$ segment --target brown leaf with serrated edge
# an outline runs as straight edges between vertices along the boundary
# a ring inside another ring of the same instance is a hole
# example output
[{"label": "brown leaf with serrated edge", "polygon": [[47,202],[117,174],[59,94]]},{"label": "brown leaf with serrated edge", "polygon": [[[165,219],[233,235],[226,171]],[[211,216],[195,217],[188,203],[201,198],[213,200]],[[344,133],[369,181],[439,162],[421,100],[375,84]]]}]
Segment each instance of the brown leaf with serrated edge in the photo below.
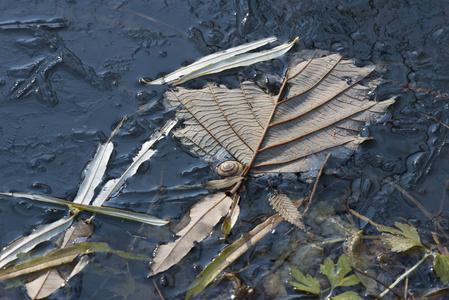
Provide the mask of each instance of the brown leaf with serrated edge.
[{"label": "brown leaf with serrated edge", "polygon": [[[376,120],[395,101],[391,99],[381,102],[368,100],[368,95],[378,84],[372,81],[368,86],[361,82],[375,67],[356,67],[353,61],[343,59],[338,53],[319,57],[319,55],[293,63],[286,75],[279,94],[275,96],[268,94],[253,82],[245,81],[240,84],[240,88],[231,89],[221,86],[208,85],[202,89],[194,90],[183,88],[173,89],[165,94],[165,98],[170,105],[177,107],[177,117],[184,120],[184,126],[177,129],[174,134],[186,147],[199,156],[216,154],[223,148],[237,160],[246,166],[240,175],[246,179],[248,172],[257,173],[282,172],[306,172],[313,169],[319,169],[327,154],[331,153],[338,157],[347,157],[365,139],[358,135],[365,125]],[[273,198],[273,207],[286,219],[299,227],[305,228],[299,220],[299,215],[284,198]],[[152,266],[154,274],[164,270],[180,260],[193,246],[193,242],[189,242],[182,255],[173,255],[173,261],[163,267],[165,257],[156,257]],[[172,244],[159,246],[158,252],[171,252],[171,247],[177,247],[178,239]],[[227,193],[231,196],[238,194],[244,179],[242,179]],[[197,222],[189,230],[197,227],[201,223]]]},{"label": "brown leaf with serrated edge", "polygon": [[246,81],[237,89],[209,85],[199,90],[192,90],[181,88],[167,92],[165,97],[173,107],[182,104],[183,108],[177,110],[177,116],[184,120],[184,127],[177,129],[174,133],[184,145],[200,156],[207,154],[214,155],[223,147],[237,160],[250,167],[250,172],[306,172],[312,168],[310,159],[314,156],[323,157],[328,153],[335,153],[345,157],[365,139],[358,136],[358,132],[364,128],[365,124],[373,121],[385,112],[386,108],[395,101],[391,99],[381,102],[370,101],[366,95],[375,88],[376,82],[368,86],[359,83],[375,68],[355,66],[353,61],[343,59],[338,53],[321,57],[316,57],[293,65],[290,69],[280,93],[276,96],[268,95],[254,83]]},{"label": "brown leaf with serrated edge", "polygon": [[276,192],[275,194],[271,196],[269,200],[274,209],[276,210],[283,219],[296,226],[304,230],[305,228],[304,224],[300,221],[301,215],[295,205],[291,200],[286,194],[281,194]]}]

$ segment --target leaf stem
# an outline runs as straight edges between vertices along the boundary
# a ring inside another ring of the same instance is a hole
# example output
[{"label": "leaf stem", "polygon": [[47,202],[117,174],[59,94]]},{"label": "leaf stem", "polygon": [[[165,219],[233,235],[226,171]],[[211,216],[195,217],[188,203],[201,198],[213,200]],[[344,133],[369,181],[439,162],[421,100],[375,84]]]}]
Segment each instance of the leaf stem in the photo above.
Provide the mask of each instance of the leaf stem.
[{"label": "leaf stem", "polygon": [[325,298],[325,300],[329,300],[333,293],[334,288],[332,285],[330,292],[329,293]]},{"label": "leaf stem", "polygon": [[422,259],[416,264],[408,270],[402,275],[392,284],[383,292],[380,295],[381,298],[385,296],[393,288],[401,281],[417,268],[420,264],[424,262],[426,258],[432,255],[432,253],[430,252],[426,252],[426,253]]}]

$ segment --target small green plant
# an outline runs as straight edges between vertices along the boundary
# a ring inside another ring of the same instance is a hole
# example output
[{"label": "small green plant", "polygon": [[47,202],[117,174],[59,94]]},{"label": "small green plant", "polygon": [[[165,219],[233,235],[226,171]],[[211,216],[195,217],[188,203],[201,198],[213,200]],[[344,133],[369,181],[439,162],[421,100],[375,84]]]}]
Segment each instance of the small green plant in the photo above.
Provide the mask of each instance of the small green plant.
[{"label": "small green plant", "polygon": [[362,299],[355,291],[347,291],[341,294],[332,296],[336,287],[346,287],[359,284],[360,282],[355,274],[345,276],[352,271],[351,263],[350,262],[344,253],[338,260],[336,266],[330,258],[326,258],[324,262],[320,266],[321,273],[326,276],[330,284],[330,291],[324,290],[321,289],[320,282],[309,274],[305,275],[300,271],[296,269],[291,269],[291,273],[298,282],[291,281],[290,284],[298,290],[304,291],[318,296],[326,294],[322,299],[355,299],[353,300]]}]

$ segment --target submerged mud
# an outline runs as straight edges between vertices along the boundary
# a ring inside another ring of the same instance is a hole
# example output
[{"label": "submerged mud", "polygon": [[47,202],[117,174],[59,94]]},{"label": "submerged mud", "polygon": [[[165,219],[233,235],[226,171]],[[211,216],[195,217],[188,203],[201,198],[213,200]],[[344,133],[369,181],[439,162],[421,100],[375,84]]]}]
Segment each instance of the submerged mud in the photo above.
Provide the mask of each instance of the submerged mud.
[{"label": "submerged mud", "polygon": [[[165,109],[161,102],[164,86],[146,87],[139,83],[140,78],[154,79],[212,52],[273,35],[283,42],[299,36],[301,40],[284,59],[240,69],[243,76],[260,81],[268,81],[284,70],[294,53],[303,49],[320,49],[335,52],[364,64],[373,63],[378,67],[372,77],[382,82],[372,97],[381,100],[396,96],[396,102],[381,122],[369,127],[363,134],[374,138],[362,146],[348,162],[323,176],[318,185],[318,199],[341,207],[345,204],[378,223],[389,225],[403,218],[425,233],[433,229],[433,225],[420,209],[383,178],[393,181],[411,194],[433,215],[439,214],[448,180],[449,154],[446,144],[449,129],[441,123],[448,124],[449,33],[447,1],[385,1],[381,0],[323,1],[252,1],[92,1],[25,1],[0,4],[0,92],[2,96],[0,114],[0,190],[40,193],[72,200],[82,179],[82,172],[100,143],[105,141],[121,119],[146,104],[148,108],[128,120],[114,138],[116,150],[107,172],[108,179],[120,175],[142,143],[174,113]],[[108,205],[146,213],[151,206],[151,213],[163,218],[179,219],[206,190],[180,190],[175,187],[201,183],[214,178],[213,162],[192,157],[171,137],[157,144],[158,152],[128,183],[120,196],[109,201]],[[147,279],[147,263],[132,261],[127,262],[113,256],[95,255],[86,270],[54,295],[55,300],[68,296],[72,299],[143,298],[155,299],[159,297],[151,279]],[[284,224],[234,264],[235,271],[249,265],[239,276],[252,289],[247,296],[261,299],[282,296],[283,291],[276,293],[265,283],[275,260],[292,249],[293,235],[285,237],[291,226]],[[96,216],[93,240],[106,242],[114,249],[151,254],[158,243],[170,241],[172,233],[166,228],[141,227],[137,223]],[[41,225],[67,215],[66,209],[21,199],[3,198],[0,204],[0,245],[4,246]],[[240,218],[231,240],[249,230],[272,212],[266,198],[273,186],[299,196],[310,194],[311,187],[296,176],[276,176],[253,178],[248,184]],[[218,232],[193,249],[183,261],[155,279],[166,299],[183,298],[186,290],[199,272],[194,266],[204,267],[225,246]],[[206,80],[236,85],[234,70],[192,82],[190,86],[202,86]],[[233,293],[232,286],[224,281],[204,292],[209,298],[226,298]],[[10,299],[27,299],[26,292],[22,287],[7,289],[2,285],[0,295]],[[418,289],[439,285],[423,275],[415,278],[409,287]],[[441,207],[441,224],[447,230],[448,205],[446,200]],[[367,223],[356,221],[354,226],[363,229]],[[325,257],[330,253],[316,250]]]}]

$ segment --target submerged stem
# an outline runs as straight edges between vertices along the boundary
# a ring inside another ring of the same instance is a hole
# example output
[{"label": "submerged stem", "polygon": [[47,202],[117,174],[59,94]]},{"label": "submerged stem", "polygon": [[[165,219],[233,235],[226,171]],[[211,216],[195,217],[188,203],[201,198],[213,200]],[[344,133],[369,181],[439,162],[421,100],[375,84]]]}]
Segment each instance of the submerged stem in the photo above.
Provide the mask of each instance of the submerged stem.
[{"label": "submerged stem", "polygon": [[380,295],[381,298],[385,296],[393,288],[401,281],[417,268],[420,264],[424,262],[426,258],[432,255],[432,253],[431,252],[427,252],[421,260],[416,264],[408,270],[402,275],[392,284],[383,292]]}]

